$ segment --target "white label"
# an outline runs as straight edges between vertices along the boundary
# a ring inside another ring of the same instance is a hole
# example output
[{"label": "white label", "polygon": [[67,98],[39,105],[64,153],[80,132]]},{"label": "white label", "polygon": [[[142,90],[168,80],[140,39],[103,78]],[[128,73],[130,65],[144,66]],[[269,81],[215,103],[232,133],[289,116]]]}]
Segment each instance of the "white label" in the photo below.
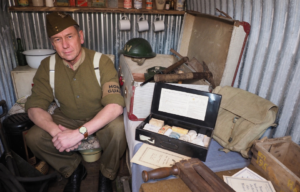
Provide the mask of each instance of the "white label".
[{"label": "white label", "polygon": [[204,121],[205,119],[206,112],[209,98],[205,96],[189,93],[178,91],[177,91],[164,88],[161,91],[161,95],[160,99],[159,108],[158,110],[164,112],[177,115],[191,118]]},{"label": "white label", "polygon": [[154,140],[149,137],[142,135],[139,136],[141,141],[145,141],[151,143],[151,144],[155,144],[155,140]]}]

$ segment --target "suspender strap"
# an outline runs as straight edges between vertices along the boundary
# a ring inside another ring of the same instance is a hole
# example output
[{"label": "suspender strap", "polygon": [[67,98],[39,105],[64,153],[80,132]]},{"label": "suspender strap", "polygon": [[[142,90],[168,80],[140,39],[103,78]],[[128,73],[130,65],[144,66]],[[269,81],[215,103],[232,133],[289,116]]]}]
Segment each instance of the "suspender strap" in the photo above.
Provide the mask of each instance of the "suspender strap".
[{"label": "suspender strap", "polygon": [[60,107],[60,105],[58,101],[55,96],[55,62],[56,64],[55,54],[51,56],[50,57],[49,72],[49,77],[50,85],[53,91],[53,93],[54,99],[58,107]]},{"label": "suspender strap", "polygon": [[95,74],[98,82],[101,87],[100,77],[100,73],[99,66],[100,59],[102,55],[103,54],[99,52],[95,52],[93,63]]},{"label": "suspender strap", "polygon": [[[58,101],[55,96],[55,66],[56,62],[55,55],[51,55],[53,56],[50,56],[49,71],[49,82],[51,87],[53,91],[54,99],[58,107],[60,107],[60,105]],[[103,54],[99,52],[95,52],[94,58],[93,60],[93,64],[96,77],[99,84],[101,86],[100,78],[100,74],[99,63],[102,55]]]}]

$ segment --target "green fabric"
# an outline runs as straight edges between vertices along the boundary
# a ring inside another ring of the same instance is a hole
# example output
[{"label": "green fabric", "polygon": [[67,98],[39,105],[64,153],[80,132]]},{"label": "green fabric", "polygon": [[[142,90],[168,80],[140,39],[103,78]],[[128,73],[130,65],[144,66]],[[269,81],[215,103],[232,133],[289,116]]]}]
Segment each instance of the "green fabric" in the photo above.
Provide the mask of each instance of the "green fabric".
[{"label": "green fabric", "polygon": [[[123,107],[125,106],[124,99],[121,94],[110,94],[102,98],[102,89],[97,81],[93,65],[93,59],[95,51],[84,48],[86,56],[83,62],[76,71],[74,71],[63,64],[63,60],[56,53],[55,80],[55,96],[59,102],[62,113],[70,119],[76,119],[81,120],[93,118],[105,105],[113,103],[118,104]],[[33,80],[34,85],[32,89],[32,95],[28,97],[25,107],[26,113],[29,108],[38,107],[47,110],[54,97],[49,82],[49,64],[50,56],[42,61],[40,67],[39,67]],[[99,65],[101,86],[108,82],[118,82],[118,78],[117,73],[111,60],[106,56],[102,54]]]},{"label": "green fabric", "polygon": [[58,33],[71,26],[77,25],[78,26],[79,26],[77,22],[69,15],[61,12],[53,12],[51,13],[46,15],[46,25],[47,33],[49,38],[54,35]]},{"label": "green fabric", "polygon": [[220,145],[224,147],[223,151],[228,152],[229,150],[239,152],[241,153],[243,157],[248,158],[248,153],[254,141],[261,137],[268,127],[272,126],[275,120],[278,109],[276,105],[269,101],[256,95],[241,89],[226,86],[222,88],[219,86],[214,89],[213,93],[216,93],[222,95],[222,99],[220,108],[218,114],[216,125],[213,133],[213,137]]}]

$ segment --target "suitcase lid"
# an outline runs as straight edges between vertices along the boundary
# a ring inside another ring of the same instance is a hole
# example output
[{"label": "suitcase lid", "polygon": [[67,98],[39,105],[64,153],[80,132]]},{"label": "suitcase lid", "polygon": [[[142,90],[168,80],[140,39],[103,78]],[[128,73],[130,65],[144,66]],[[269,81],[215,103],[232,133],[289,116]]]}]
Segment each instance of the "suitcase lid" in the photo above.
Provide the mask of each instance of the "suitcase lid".
[{"label": "suitcase lid", "polygon": [[[178,43],[177,51],[183,56],[186,56],[190,59],[194,58],[201,62],[205,62],[209,69],[213,75],[215,86],[233,86],[239,66],[250,29],[250,23],[218,17],[217,16],[205,14],[193,11],[189,11],[185,13]],[[192,65],[188,64],[187,65],[195,69]]]},{"label": "suitcase lid", "polygon": [[218,94],[211,93],[198,90],[181,87],[168,84],[160,83],[155,83],[155,85],[151,109],[151,114],[166,116],[170,118],[176,119],[198,125],[198,126],[203,127],[214,129],[221,101],[222,96]]}]

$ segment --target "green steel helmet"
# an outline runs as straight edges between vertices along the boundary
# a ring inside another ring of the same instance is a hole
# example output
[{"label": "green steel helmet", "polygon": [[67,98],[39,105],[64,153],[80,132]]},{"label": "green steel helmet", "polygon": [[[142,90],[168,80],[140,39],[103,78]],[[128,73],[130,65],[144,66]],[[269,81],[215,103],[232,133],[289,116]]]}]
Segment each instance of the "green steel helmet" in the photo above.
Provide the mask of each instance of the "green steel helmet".
[{"label": "green steel helmet", "polygon": [[146,40],[142,38],[132,38],[134,39],[130,39],[125,45],[124,48],[121,52],[121,54],[124,54],[125,56],[137,58],[151,58],[156,56],[156,53],[153,52],[150,43]]}]

